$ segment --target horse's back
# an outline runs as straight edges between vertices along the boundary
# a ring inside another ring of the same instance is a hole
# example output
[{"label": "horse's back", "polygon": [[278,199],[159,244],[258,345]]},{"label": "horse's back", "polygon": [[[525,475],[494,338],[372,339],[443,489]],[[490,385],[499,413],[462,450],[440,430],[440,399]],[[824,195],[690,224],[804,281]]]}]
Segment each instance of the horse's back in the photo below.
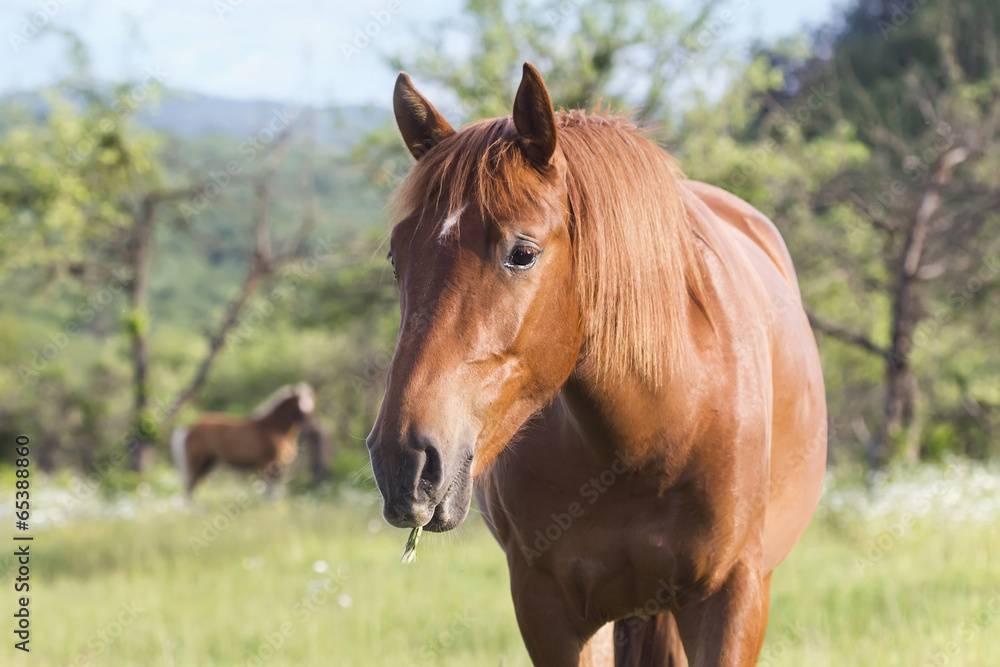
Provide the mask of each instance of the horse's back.
[{"label": "horse's back", "polygon": [[797,278],[790,254],[778,230],[772,221],[750,204],[729,192],[715,186],[696,181],[684,180],[682,184],[706,204],[719,219],[740,232],[749,239],[768,256],[787,283],[798,294]]},{"label": "horse's back", "polygon": [[748,203],[721,189],[694,181],[684,181],[683,185],[709,209],[709,224],[741,248],[766,295],[765,299],[770,311],[766,319],[770,341],[773,399],[770,462],[770,490],[765,527],[765,564],[768,572],[789,553],[811,518],[821,490],[825,468],[827,436],[825,394],[818,350],[800,298],[795,271],[786,246],[773,222]]},{"label": "horse's back", "polygon": [[274,448],[253,425],[252,421],[215,413],[206,413],[197,423],[190,427],[187,439],[189,451],[200,451],[230,465],[249,468],[258,467],[274,457]]}]

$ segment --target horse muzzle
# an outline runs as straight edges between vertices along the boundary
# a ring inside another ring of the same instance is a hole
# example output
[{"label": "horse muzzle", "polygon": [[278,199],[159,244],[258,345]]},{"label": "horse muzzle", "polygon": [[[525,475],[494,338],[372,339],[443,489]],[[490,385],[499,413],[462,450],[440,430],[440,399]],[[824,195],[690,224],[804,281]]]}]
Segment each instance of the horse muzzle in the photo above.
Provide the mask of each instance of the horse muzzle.
[{"label": "horse muzzle", "polygon": [[[444,465],[440,449],[429,439],[417,439],[403,448],[388,454],[372,435],[367,441],[376,483],[383,497],[383,518],[392,526],[402,528],[422,527],[433,532],[449,531],[461,524],[468,514],[472,498],[471,449],[451,465]],[[455,472],[450,475],[445,474],[447,468]]]}]

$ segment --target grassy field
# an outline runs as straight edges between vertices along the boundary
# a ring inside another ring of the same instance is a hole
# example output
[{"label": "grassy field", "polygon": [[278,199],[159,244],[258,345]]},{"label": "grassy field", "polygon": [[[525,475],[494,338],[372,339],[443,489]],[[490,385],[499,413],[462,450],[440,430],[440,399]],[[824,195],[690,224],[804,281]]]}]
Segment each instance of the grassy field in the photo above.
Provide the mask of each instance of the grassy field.
[{"label": "grassy field", "polygon": [[[0,558],[0,617],[4,618],[0,665],[229,665],[528,665],[508,595],[505,557],[477,518],[453,534],[424,536],[415,565],[402,566],[398,558],[407,533],[384,526],[371,491],[342,491],[323,498],[295,496],[268,504],[232,477],[210,484],[196,509],[179,509],[167,483],[110,501],[91,499],[89,513],[66,492],[53,488],[40,496],[55,509],[39,515],[48,526],[33,531],[31,584],[32,633],[29,656],[12,649],[13,578],[7,548]],[[875,496],[862,490],[835,488],[824,496],[823,509],[789,559],[775,572],[769,631],[760,665],[1000,665],[1000,531],[996,520],[982,520],[982,504],[1000,499],[995,476],[986,480],[987,496],[963,496],[971,481],[899,483]],[[3,521],[8,526],[10,497],[3,496]],[[891,508],[878,500],[894,493],[900,497]],[[962,516],[948,508],[978,505]]]}]

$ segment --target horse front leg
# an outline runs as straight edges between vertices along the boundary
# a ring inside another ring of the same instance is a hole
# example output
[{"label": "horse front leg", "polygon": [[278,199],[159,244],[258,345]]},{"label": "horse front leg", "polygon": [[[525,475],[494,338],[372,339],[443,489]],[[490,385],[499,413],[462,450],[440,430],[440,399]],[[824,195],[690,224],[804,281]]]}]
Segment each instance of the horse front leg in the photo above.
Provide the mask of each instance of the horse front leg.
[{"label": "horse front leg", "polygon": [[615,667],[688,667],[688,663],[673,614],[668,610],[653,616],[644,618],[632,616],[618,621],[614,624]]},{"label": "horse front leg", "polygon": [[767,606],[769,577],[764,577],[758,569],[740,562],[731,571],[718,591],[702,600],[681,605],[674,613],[682,641],[691,667],[752,667],[757,662],[767,621]]},{"label": "horse front leg", "polygon": [[565,599],[554,578],[545,573],[525,567],[522,571],[511,571],[511,587],[516,616],[523,640],[533,664],[539,667],[605,667],[610,664],[604,658],[610,651],[598,646],[611,638],[607,633],[594,637],[603,623],[586,620],[570,610],[565,603]]},{"label": "horse front leg", "polygon": [[277,496],[278,491],[283,475],[285,469],[276,461],[268,464],[260,471],[260,475],[265,484],[265,495],[268,500],[274,500]]}]

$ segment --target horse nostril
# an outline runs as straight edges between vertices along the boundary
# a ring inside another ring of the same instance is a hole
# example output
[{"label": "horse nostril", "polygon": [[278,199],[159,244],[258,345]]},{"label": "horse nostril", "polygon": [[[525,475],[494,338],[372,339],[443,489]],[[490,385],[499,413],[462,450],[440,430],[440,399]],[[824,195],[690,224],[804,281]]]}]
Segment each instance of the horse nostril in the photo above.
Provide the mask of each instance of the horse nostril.
[{"label": "horse nostril", "polygon": [[430,495],[440,484],[442,480],[442,464],[440,452],[437,446],[431,442],[426,442],[424,451],[425,455],[424,465],[420,473],[419,486],[420,490]]}]

